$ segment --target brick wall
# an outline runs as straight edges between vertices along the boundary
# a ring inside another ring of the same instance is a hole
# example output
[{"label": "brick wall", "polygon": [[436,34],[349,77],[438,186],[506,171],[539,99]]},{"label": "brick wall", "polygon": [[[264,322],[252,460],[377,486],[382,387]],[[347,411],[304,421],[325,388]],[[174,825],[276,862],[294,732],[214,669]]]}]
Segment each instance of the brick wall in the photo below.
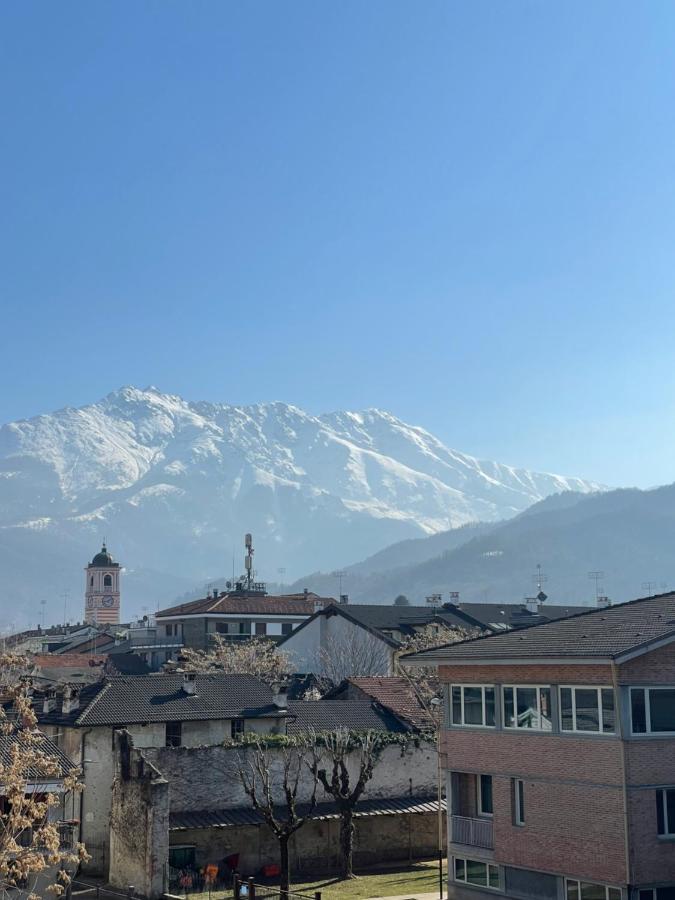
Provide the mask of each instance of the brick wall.
[{"label": "brick wall", "polygon": [[657,684],[675,684],[675,643],[658,649],[629,661],[618,667],[619,683],[628,684],[652,683]]},{"label": "brick wall", "polygon": [[481,664],[468,666],[440,666],[439,673],[441,681],[457,683],[514,684],[599,684],[611,685],[612,681],[612,674],[610,665],[524,665],[512,666]]}]

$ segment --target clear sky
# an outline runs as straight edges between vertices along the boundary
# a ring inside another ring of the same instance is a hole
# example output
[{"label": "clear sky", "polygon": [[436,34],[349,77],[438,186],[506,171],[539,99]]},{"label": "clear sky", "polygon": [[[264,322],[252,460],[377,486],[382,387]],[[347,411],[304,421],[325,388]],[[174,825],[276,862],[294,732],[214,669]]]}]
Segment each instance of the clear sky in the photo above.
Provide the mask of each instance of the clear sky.
[{"label": "clear sky", "polygon": [[177,0],[21,2],[0,9],[0,274],[2,287],[0,421],[95,400],[123,384],[150,385],[191,398],[240,403],[280,399],[316,412],[376,405],[430,429],[453,447],[487,458],[621,484],[651,485],[675,480],[675,368],[671,354],[675,311],[675,3],[631,0],[362,2]]}]

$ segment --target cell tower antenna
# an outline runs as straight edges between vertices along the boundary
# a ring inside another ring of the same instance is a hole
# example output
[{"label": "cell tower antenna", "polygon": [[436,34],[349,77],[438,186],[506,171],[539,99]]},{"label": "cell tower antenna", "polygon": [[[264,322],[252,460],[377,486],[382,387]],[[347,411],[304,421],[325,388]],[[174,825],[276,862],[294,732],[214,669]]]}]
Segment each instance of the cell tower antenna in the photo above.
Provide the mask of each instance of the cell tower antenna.
[{"label": "cell tower antenna", "polygon": [[251,533],[247,533],[245,536],[245,546],[246,550],[245,561],[245,569],[247,590],[251,592],[253,581],[253,558],[254,552]]},{"label": "cell tower antenna", "polygon": [[603,594],[601,584],[601,582],[605,575],[604,571],[597,570],[599,571],[591,571],[587,573],[589,579],[595,581],[595,585],[596,603]]}]

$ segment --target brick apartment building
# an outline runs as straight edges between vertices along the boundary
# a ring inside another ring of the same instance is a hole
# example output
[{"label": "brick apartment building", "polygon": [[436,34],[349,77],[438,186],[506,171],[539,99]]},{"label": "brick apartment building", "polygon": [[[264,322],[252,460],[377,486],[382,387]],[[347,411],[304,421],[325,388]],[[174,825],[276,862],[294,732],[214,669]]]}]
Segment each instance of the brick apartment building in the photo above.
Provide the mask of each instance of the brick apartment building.
[{"label": "brick apartment building", "polygon": [[498,895],[529,900],[675,900],[675,592],[585,613],[521,630],[479,638],[407,657],[407,665],[437,666],[445,692],[445,720],[441,745],[448,797],[449,896],[457,900]]}]

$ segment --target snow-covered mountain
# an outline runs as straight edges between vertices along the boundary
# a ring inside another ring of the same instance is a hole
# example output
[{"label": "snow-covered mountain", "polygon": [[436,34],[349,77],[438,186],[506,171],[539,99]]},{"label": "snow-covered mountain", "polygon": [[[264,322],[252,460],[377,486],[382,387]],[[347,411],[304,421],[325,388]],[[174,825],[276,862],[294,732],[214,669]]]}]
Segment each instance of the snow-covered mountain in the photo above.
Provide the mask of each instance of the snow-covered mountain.
[{"label": "snow-covered mountain", "polygon": [[532,472],[474,458],[450,449],[423,428],[408,425],[378,409],[313,416],[283,402],[241,406],[189,401],[151,389],[124,388],[87,407],[65,409],[0,428],[0,589],[16,615],[36,622],[39,600],[46,598],[53,617],[63,607],[62,590],[71,591],[71,618],[79,616],[82,570],[103,537],[127,571],[122,605],[128,615],[171,599],[196,582],[231,571],[233,550],[237,575],[241,567],[243,532],[254,532],[260,577],[274,580],[283,566],[286,580],[312,569],[326,569],[362,557],[400,539],[439,532],[474,520],[491,521],[510,517],[551,493],[570,490],[589,492],[600,487],[585,480]]}]

